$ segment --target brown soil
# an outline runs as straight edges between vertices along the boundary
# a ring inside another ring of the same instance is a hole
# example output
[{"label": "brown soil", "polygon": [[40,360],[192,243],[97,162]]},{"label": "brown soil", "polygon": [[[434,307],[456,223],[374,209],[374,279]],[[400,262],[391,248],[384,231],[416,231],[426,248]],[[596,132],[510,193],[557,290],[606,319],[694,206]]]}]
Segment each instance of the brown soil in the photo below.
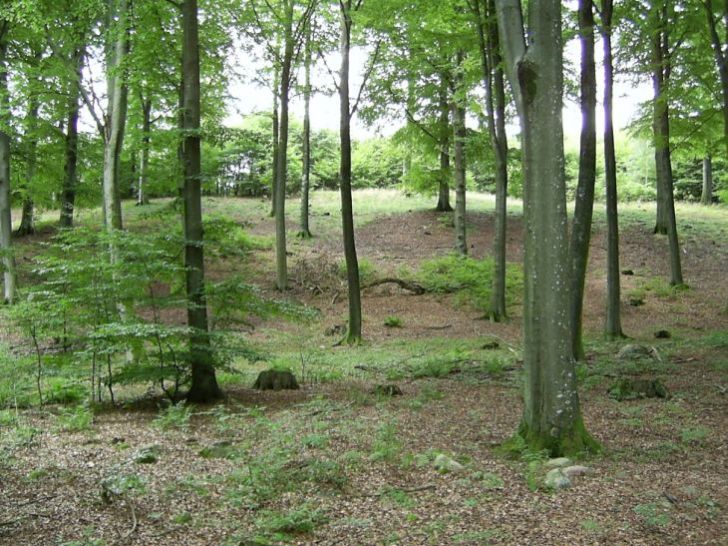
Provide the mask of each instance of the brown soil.
[{"label": "brown soil", "polygon": [[[528,489],[526,463],[504,459],[493,448],[512,434],[519,420],[520,402],[517,373],[494,377],[461,373],[441,379],[399,380],[404,396],[378,402],[366,393],[385,379],[372,369],[333,384],[304,385],[301,391],[270,393],[235,388],[226,404],[237,426],[221,431],[211,415],[195,415],[188,430],[162,433],[150,425],[157,413],[154,409],[111,410],[96,416],[90,433],[58,433],[50,413],[26,412],[24,417],[41,431],[30,443],[14,448],[11,459],[0,462],[0,545],[88,544],[181,545],[248,544],[266,510],[286,510],[307,503],[326,515],[311,533],[290,537],[294,544],[358,545],[379,544],[719,545],[728,544],[728,440],[727,349],[697,346],[674,353],[662,376],[673,398],[616,402],[607,396],[604,382],[582,391],[584,418],[588,430],[604,444],[605,454],[584,462],[596,472],[577,480],[572,488],[556,493]],[[344,484],[294,489],[252,508],[234,504],[226,495],[225,475],[246,469],[247,460],[204,459],[197,455],[202,447],[223,439],[247,448],[254,458],[261,448],[260,420],[248,410],[257,406],[282,432],[289,431],[298,440],[314,432],[326,436],[327,447],[305,447],[291,464],[305,466],[315,459],[335,460],[346,468]],[[667,298],[648,293],[643,307],[623,307],[624,332],[654,346],[653,332],[664,328],[685,339],[728,328],[728,281],[724,274],[728,242],[686,241],[683,262],[690,290]],[[513,309],[511,322],[493,325],[465,306],[454,307],[451,296],[413,295],[388,285],[364,293],[364,331],[368,344],[396,337],[408,339],[443,337],[456,339],[490,335],[518,344],[520,309]],[[443,225],[433,211],[382,218],[358,230],[358,253],[375,264],[377,271],[394,275],[402,264],[414,268],[423,260],[450,252],[453,230]],[[342,255],[337,241],[293,244],[292,272],[300,262],[309,263],[290,295],[322,309],[321,331],[346,317],[344,287],[324,271]],[[622,231],[622,267],[633,269],[636,275],[622,277],[625,292],[667,268],[666,241],[637,226]],[[594,235],[586,297],[585,322],[587,332],[597,337],[603,323],[605,242],[603,230]],[[144,493],[106,503],[100,499],[100,482],[112,473],[132,471],[146,480]],[[470,216],[472,254],[477,257],[487,254],[493,227],[490,215]],[[464,474],[440,475],[429,462],[405,457],[437,451],[452,454],[467,466]],[[394,423],[399,453],[392,459],[371,457],[383,423]],[[128,463],[131,451],[146,444],[160,444],[159,462],[150,466]],[[509,218],[509,261],[521,260],[521,220]],[[386,316],[400,316],[405,327],[394,330],[383,325]],[[262,259],[258,281],[269,278],[269,261]],[[497,475],[503,483],[478,480],[477,472]],[[272,232],[272,221],[266,220],[253,228],[260,233]],[[347,463],[356,452],[364,454],[359,464]],[[213,264],[213,275],[223,276],[223,267]],[[401,489],[405,496],[391,495],[391,488]]]}]

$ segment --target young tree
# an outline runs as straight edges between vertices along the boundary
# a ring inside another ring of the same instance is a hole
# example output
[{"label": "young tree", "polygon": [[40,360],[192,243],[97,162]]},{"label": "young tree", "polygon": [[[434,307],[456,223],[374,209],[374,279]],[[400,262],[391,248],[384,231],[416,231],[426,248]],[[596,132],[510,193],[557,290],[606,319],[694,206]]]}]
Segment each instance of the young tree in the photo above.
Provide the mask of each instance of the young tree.
[{"label": "young tree", "polygon": [[461,255],[465,256],[468,252],[466,233],[466,181],[465,144],[467,135],[466,130],[466,110],[464,104],[467,98],[462,75],[464,55],[462,51],[457,52],[457,62],[452,107],[455,167],[456,197],[455,217],[456,251]]},{"label": "young tree", "polygon": [[521,122],[523,155],[525,244],[524,268],[525,284],[524,307],[524,329],[525,407],[519,433],[531,448],[547,449],[553,456],[596,448],[596,444],[584,428],[576,385],[575,362],[572,355],[568,305],[568,249],[562,121],[561,117],[563,85],[561,3],[557,0],[532,0],[529,4],[528,39],[526,43],[520,0],[496,0],[496,9],[509,77]]},{"label": "young tree", "polygon": [[8,47],[11,24],[8,19],[0,17],[0,252],[2,252],[3,280],[3,298],[6,303],[14,303],[16,289],[15,266],[15,261],[12,254],[11,239],[12,226],[11,215],[10,170],[11,155],[9,134],[11,116],[8,81]]},{"label": "young tree", "polygon": [[[721,88],[722,108],[724,131],[724,144],[728,150],[728,2],[722,2],[719,11],[718,17],[716,17],[712,0],[702,0],[701,3],[704,8],[707,20],[708,29],[716,65],[720,79]],[[719,19],[722,23],[722,27],[721,32],[719,32]]]},{"label": "young tree", "polygon": [[571,267],[570,290],[570,319],[572,334],[572,346],[573,356],[578,360],[584,360],[585,356],[582,338],[582,317],[585,283],[591,237],[596,171],[596,76],[594,46],[594,20],[592,0],[579,0],[578,13],[579,38],[581,46],[581,93],[580,102],[582,121],[580,140],[579,170],[574,217],[571,233],[570,256]]},{"label": "young tree", "polygon": [[303,88],[304,104],[304,115],[302,149],[302,170],[300,222],[298,236],[305,239],[310,238],[312,236],[309,226],[309,201],[311,166],[311,131],[310,106],[312,90],[311,81],[312,55],[312,22],[308,23],[306,31],[304,47],[304,84]]},{"label": "young tree", "polygon": [[200,93],[200,72],[197,0],[184,0],[182,7],[182,23],[183,41],[182,64],[183,100],[183,140],[182,147],[184,171],[184,184],[182,194],[184,210],[185,264],[186,268],[187,316],[190,332],[190,359],[192,374],[192,382],[187,398],[193,402],[207,402],[222,398],[223,394],[217,383],[208,329],[207,305],[205,293],[203,231],[202,224],[201,181]]}]

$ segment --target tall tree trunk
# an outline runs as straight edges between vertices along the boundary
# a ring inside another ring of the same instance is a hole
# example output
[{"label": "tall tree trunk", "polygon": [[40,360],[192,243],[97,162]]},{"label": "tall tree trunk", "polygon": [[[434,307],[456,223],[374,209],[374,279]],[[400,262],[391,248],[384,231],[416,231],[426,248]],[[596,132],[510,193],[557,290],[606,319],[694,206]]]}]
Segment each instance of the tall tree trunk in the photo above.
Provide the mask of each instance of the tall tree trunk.
[{"label": "tall tree trunk", "polygon": [[713,186],[713,178],[712,157],[708,154],[703,160],[703,178],[701,200],[701,204],[708,205],[712,204]]},{"label": "tall tree trunk", "polygon": [[276,254],[277,287],[281,292],[287,289],[286,221],[285,208],[288,159],[289,115],[289,95],[291,80],[291,71],[294,53],[293,32],[293,7],[292,0],[285,0],[285,29],[284,52],[281,70],[280,93],[280,121],[279,138],[277,150],[278,157],[277,162],[275,202]]},{"label": "tall tree trunk", "polygon": [[[673,186],[670,145],[669,100],[667,91],[671,69],[669,48],[668,23],[668,10],[667,3],[653,7],[653,13],[656,20],[656,31],[652,40],[654,97],[653,104],[653,128],[658,189],[661,189],[662,195],[658,194],[658,211],[661,203],[666,222],[666,232],[668,236],[670,253],[671,284],[677,286],[684,284],[683,279],[674,203]],[[662,234],[662,226],[658,223],[654,232]]]},{"label": "tall tree trunk", "polygon": [[717,22],[714,16],[712,0],[704,0],[703,5],[706,11],[709,32],[714,55],[721,83],[722,108],[724,131],[724,142],[728,151],[728,44],[725,43],[728,41],[728,2],[723,1],[721,13],[723,24],[723,31],[725,38],[721,40],[717,27]]},{"label": "tall tree trunk", "polygon": [[462,52],[457,53],[457,67],[458,73],[456,77],[457,89],[453,97],[452,109],[453,113],[453,127],[455,166],[456,200],[454,219],[456,239],[456,251],[464,257],[468,252],[467,242],[466,207],[466,174],[465,151],[466,128],[465,123],[466,113],[463,104],[466,98],[459,95],[465,92],[463,88],[461,70],[464,56]]},{"label": "tall tree trunk", "polygon": [[339,87],[340,101],[340,141],[341,153],[340,164],[343,240],[346,266],[347,270],[349,314],[348,330],[346,336],[346,343],[351,344],[356,344],[360,342],[362,337],[362,317],[359,268],[355,242],[351,182],[352,170],[351,157],[352,151],[350,129],[351,115],[349,87],[351,34],[352,18],[351,20],[352,0],[342,0],[340,4],[341,10],[341,31],[340,44],[341,62]]},{"label": "tall tree trunk", "polygon": [[440,165],[438,195],[438,201],[436,209],[439,212],[449,212],[453,210],[450,204],[450,189],[449,182],[451,177],[450,162],[450,135],[451,131],[449,119],[450,115],[450,110],[448,96],[448,87],[447,80],[445,75],[441,75],[441,80],[439,92],[439,103],[440,117],[439,121],[440,129]]},{"label": "tall tree trunk", "polygon": [[142,145],[140,165],[137,189],[137,205],[141,206],[148,203],[148,199],[146,194],[148,181],[148,172],[150,151],[151,133],[151,116],[152,102],[150,98],[145,98],[141,97],[143,121],[142,122]]},{"label": "tall tree trunk", "polygon": [[[26,142],[26,170],[25,193],[23,200],[21,222],[16,233],[20,236],[29,235],[35,233],[34,217],[35,211],[34,203],[30,193],[32,189],[32,184],[35,177],[37,165],[37,149],[38,143],[36,134],[38,121],[39,104],[37,96],[34,93],[30,98],[30,104],[27,118],[28,128],[25,136]],[[41,56],[39,53],[35,60],[40,61]]]},{"label": "tall tree trunk", "polygon": [[304,67],[305,77],[303,93],[304,95],[304,112],[302,152],[301,208],[300,211],[300,224],[299,237],[304,238],[308,238],[312,237],[309,226],[309,204],[311,161],[310,138],[311,134],[310,112],[311,92],[312,94],[311,81],[312,47],[311,43],[312,35],[311,23],[310,20],[307,24],[304,49]]},{"label": "tall tree trunk", "polygon": [[585,355],[582,337],[582,316],[585,284],[592,224],[596,171],[596,77],[594,43],[594,21],[592,0],[579,0],[578,19],[581,48],[581,96],[580,100],[582,120],[580,143],[579,172],[574,216],[571,234],[570,253],[571,276],[570,281],[570,318],[573,356],[578,360],[585,360]]},{"label": "tall tree trunk", "polygon": [[187,315],[190,330],[190,359],[192,380],[187,399],[192,402],[207,402],[224,397],[216,379],[213,356],[208,329],[207,307],[205,292],[201,186],[200,92],[200,78],[197,0],[184,0],[182,7],[183,53],[182,69],[183,75],[184,130],[183,135],[184,177],[183,199],[184,213],[186,288],[188,302]]},{"label": "tall tree trunk", "polygon": [[494,0],[475,0],[472,5],[477,24],[482,74],[485,92],[486,123],[494,156],[496,196],[493,246],[494,272],[491,291],[489,318],[498,323],[506,317],[506,237],[507,215],[507,186],[508,182],[507,163],[507,139],[505,127],[505,89],[499,42]]},{"label": "tall tree trunk", "polygon": [[270,216],[274,218],[276,211],[277,178],[278,174],[278,165],[279,129],[280,125],[279,108],[280,69],[276,62],[274,69],[273,94],[272,128],[273,148],[271,183],[271,205]]},{"label": "tall tree trunk", "polygon": [[129,31],[128,27],[129,5],[129,0],[116,0],[117,30],[116,37],[107,67],[107,71],[109,75],[107,120],[106,127],[103,174],[103,207],[105,223],[108,229],[123,229],[120,190],[121,158],[127,113],[128,97],[128,88],[124,67],[125,59],[129,51]]},{"label": "tall tree trunk", "polygon": [[618,203],[615,149],[613,119],[613,81],[612,30],[613,0],[602,0],[602,24],[601,29],[603,45],[604,83],[604,145],[606,201],[607,241],[607,308],[605,328],[605,334],[610,340],[623,337],[621,322],[620,297],[619,227],[618,218]]},{"label": "tall tree trunk", "polygon": [[[16,295],[16,281],[15,260],[12,254],[11,237],[12,229],[11,210],[10,173],[10,136],[0,128],[0,250],[2,254],[3,283],[4,287],[3,298],[6,303],[13,303]],[[9,23],[0,19],[0,126],[9,126],[11,113],[9,101],[7,54]]]},{"label": "tall tree trunk", "polygon": [[73,60],[75,72],[70,86],[67,119],[67,126],[65,138],[65,160],[63,185],[61,195],[61,206],[59,223],[62,228],[72,228],[73,223],[77,177],[78,149],[78,125],[80,109],[80,89],[84,59],[84,49],[83,45],[78,45],[74,52]]},{"label": "tall tree trunk", "polygon": [[584,428],[577,391],[575,367],[570,341],[568,286],[569,270],[562,117],[563,67],[562,58],[561,3],[557,0],[530,0],[529,9],[528,47],[525,40],[520,0],[496,0],[499,28],[506,55],[509,79],[516,99],[523,136],[524,206],[525,238],[524,269],[525,284],[524,307],[524,364],[525,374],[524,413],[519,433],[531,448],[548,450],[551,455],[574,453],[597,447]]}]

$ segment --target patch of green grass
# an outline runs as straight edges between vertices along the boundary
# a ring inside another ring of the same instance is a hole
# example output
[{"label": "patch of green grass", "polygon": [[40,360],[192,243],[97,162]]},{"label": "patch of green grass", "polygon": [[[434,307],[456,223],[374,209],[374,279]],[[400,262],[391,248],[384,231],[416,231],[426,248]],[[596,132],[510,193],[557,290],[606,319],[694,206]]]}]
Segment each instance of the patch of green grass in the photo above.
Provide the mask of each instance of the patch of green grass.
[{"label": "patch of green grass", "polygon": [[153,426],[163,431],[178,430],[187,430],[189,426],[189,422],[192,415],[191,409],[186,406],[184,402],[170,405],[161,411],[157,417],[153,421]]},{"label": "patch of green grass", "polygon": [[387,316],[384,321],[384,326],[390,328],[400,328],[404,325],[402,319],[396,316]]},{"label": "patch of green grass", "polygon": [[62,408],[57,421],[59,430],[66,432],[80,432],[89,430],[93,422],[94,414],[90,407],[83,405],[79,405],[72,408]]},{"label": "patch of green grass", "polygon": [[707,427],[700,425],[696,426],[686,427],[681,430],[681,442],[684,444],[691,444],[696,445],[700,444],[711,434],[711,430]]},{"label": "patch of green grass", "polygon": [[601,532],[602,528],[598,521],[591,519],[585,519],[580,521],[580,525],[582,529],[588,532],[593,533],[597,533]]},{"label": "patch of green grass", "polygon": [[268,510],[261,512],[255,522],[257,527],[266,534],[272,535],[272,538],[276,540],[287,540],[293,535],[300,535],[310,533],[319,525],[325,522],[326,519],[323,511],[312,508],[305,504],[301,506],[287,511],[276,511]]},{"label": "patch of green grass", "polygon": [[398,437],[397,428],[395,422],[389,422],[381,425],[376,432],[375,439],[372,446],[372,451],[369,458],[373,461],[395,462],[399,457],[402,450],[402,444]]},{"label": "patch of green grass", "polygon": [[662,503],[653,502],[636,505],[633,509],[633,511],[640,516],[647,525],[655,527],[663,527],[667,525],[671,522],[670,507],[669,503]]},{"label": "patch of green grass", "polygon": [[504,480],[497,474],[490,472],[479,472],[481,471],[473,473],[472,479],[480,482],[485,489],[502,489],[504,486]]},{"label": "patch of green grass", "polygon": [[413,509],[416,505],[416,501],[411,496],[401,489],[393,488],[389,488],[380,496],[384,499],[392,503],[407,509]]}]

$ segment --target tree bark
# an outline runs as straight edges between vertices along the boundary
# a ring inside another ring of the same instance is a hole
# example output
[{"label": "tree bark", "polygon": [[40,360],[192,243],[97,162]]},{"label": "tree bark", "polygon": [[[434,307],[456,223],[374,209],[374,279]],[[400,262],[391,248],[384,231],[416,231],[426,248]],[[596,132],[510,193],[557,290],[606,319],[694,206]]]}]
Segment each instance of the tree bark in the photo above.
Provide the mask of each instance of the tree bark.
[{"label": "tree bark", "polygon": [[524,267],[525,286],[524,303],[524,362],[525,376],[524,413],[519,432],[531,449],[547,449],[552,456],[598,448],[584,428],[576,385],[575,363],[571,349],[568,290],[569,270],[562,117],[563,67],[562,58],[561,3],[557,0],[532,0],[529,4],[528,46],[526,45],[520,0],[496,0],[499,27],[508,67],[508,74],[515,97],[523,135],[524,204],[525,240]]},{"label": "tree bark", "polygon": [[721,84],[722,108],[724,131],[724,142],[728,151],[728,48],[725,42],[728,38],[728,2],[723,2],[721,13],[724,29],[723,29],[725,40],[721,39],[718,32],[716,20],[713,13],[713,7],[712,0],[704,0],[703,6],[705,7],[708,25],[712,46]]},{"label": "tree bark", "polygon": [[581,96],[580,101],[582,120],[580,144],[579,171],[574,216],[571,234],[570,253],[571,276],[570,281],[570,320],[572,335],[572,349],[574,358],[583,361],[585,357],[582,336],[582,318],[585,282],[591,236],[596,172],[596,77],[594,43],[594,20],[592,0],[579,0],[578,20],[581,48]]},{"label": "tree bark", "polygon": [[[671,284],[675,286],[683,285],[680,252],[675,213],[673,189],[673,176],[671,162],[669,108],[668,88],[671,69],[668,28],[668,8],[666,1],[653,7],[653,14],[656,30],[652,39],[653,81],[654,96],[653,103],[653,129],[658,192],[658,220],[654,233],[667,233],[669,242],[670,258]],[[667,221],[663,226],[662,220]],[[661,213],[665,218],[660,218]]]},{"label": "tree bark", "polygon": [[[3,298],[6,303],[10,304],[14,303],[16,292],[16,279],[15,260],[12,253],[11,238],[12,228],[11,209],[10,172],[10,138],[8,134],[0,129],[0,252],[2,252],[3,286]],[[0,19],[0,126],[9,126],[11,114],[9,98],[7,55],[9,22]]]},{"label": "tree bark", "polygon": [[279,98],[280,76],[280,68],[276,62],[274,69],[273,94],[272,128],[273,146],[272,172],[271,179],[271,205],[270,216],[274,218],[276,209],[277,178],[278,174],[278,157],[279,135],[279,126],[280,122],[279,115]]},{"label": "tree bark", "polygon": [[606,201],[607,241],[607,308],[605,328],[605,334],[610,340],[623,337],[621,322],[620,295],[621,290],[620,283],[619,233],[618,212],[618,201],[613,118],[613,79],[612,28],[613,0],[602,0],[602,28],[604,79],[604,145]]},{"label": "tree bark", "polygon": [[309,20],[307,27],[304,48],[304,67],[305,77],[303,93],[304,97],[304,116],[303,129],[302,162],[301,200],[299,237],[304,238],[311,238],[311,234],[309,226],[309,204],[311,161],[311,157],[310,138],[311,134],[310,113],[310,106],[312,89],[311,86],[311,71],[312,57],[311,44],[312,34],[311,23]]},{"label": "tree bark", "polygon": [[490,308],[488,314],[491,321],[498,322],[506,318],[506,254],[507,190],[508,179],[507,166],[507,138],[505,128],[505,97],[504,80],[494,0],[475,0],[471,5],[473,9],[477,24],[482,73],[485,95],[486,123],[494,156],[496,196],[493,246],[494,272],[491,290]]},{"label": "tree bark", "polygon": [[[454,218],[456,241],[456,250],[459,255],[464,256],[468,254],[466,216],[466,174],[465,151],[466,128],[465,123],[466,113],[463,104],[465,98],[458,95],[465,92],[462,85],[462,76],[459,72],[456,78],[457,88],[454,94],[452,106],[453,116],[453,126],[455,166],[456,198],[456,204]],[[458,73],[462,68],[462,63],[464,56],[462,52],[457,53],[457,67]]]},{"label": "tree bark", "polygon": [[69,228],[73,226],[76,187],[77,183],[78,143],[78,125],[80,110],[80,88],[85,54],[83,45],[79,44],[74,50],[73,61],[75,72],[70,86],[69,95],[67,125],[65,139],[65,159],[63,184],[61,194],[61,206],[59,224],[62,228]]},{"label": "tree bark", "polygon": [[205,294],[204,261],[201,191],[200,87],[199,42],[198,33],[197,0],[184,0],[182,7],[183,51],[183,110],[184,122],[183,129],[184,185],[183,189],[186,285],[188,305],[187,316],[190,329],[190,358],[192,381],[187,399],[192,402],[207,402],[224,397],[216,379],[213,356],[208,329],[207,307]]},{"label": "tree bark", "polygon": [[450,110],[448,96],[448,87],[447,80],[445,75],[441,75],[441,80],[439,92],[439,101],[440,117],[439,121],[440,129],[440,165],[438,195],[438,201],[436,209],[439,212],[449,212],[453,210],[450,204],[450,190],[449,181],[451,177],[450,162],[450,135],[451,131],[449,118],[450,114]]},{"label": "tree bark", "polygon": [[281,67],[280,90],[280,125],[278,138],[277,157],[276,188],[274,204],[275,212],[276,242],[276,259],[277,289],[284,292],[287,288],[287,269],[286,226],[285,205],[287,180],[289,123],[289,95],[291,80],[291,71],[294,53],[293,30],[293,5],[292,0],[285,0],[285,22],[284,53]]},{"label": "tree bark", "polygon": [[360,280],[359,269],[355,241],[351,184],[351,140],[350,129],[351,115],[349,87],[351,33],[352,21],[351,17],[352,5],[352,0],[342,0],[340,4],[341,10],[341,27],[340,46],[341,62],[339,87],[340,103],[340,141],[341,153],[340,164],[343,240],[347,272],[349,315],[348,329],[345,340],[349,344],[358,344],[362,338],[362,320]]},{"label": "tree bark", "polygon": [[152,102],[150,98],[144,98],[142,95],[141,100],[143,120],[142,121],[142,145],[140,165],[137,189],[137,205],[140,206],[147,204],[149,202],[146,194],[148,181],[148,174],[151,138],[151,116]]},{"label": "tree bark", "polygon": [[713,186],[713,178],[712,157],[708,154],[703,160],[703,178],[701,200],[702,205],[708,205],[712,204]]},{"label": "tree bark", "polygon": [[120,190],[121,160],[126,122],[128,101],[128,88],[124,67],[125,59],[129,51],[129,31],[128,27],[129,7],[129,0],[117,0],[116,11],[118,30],[116,39],[112,47],[107,65],[108,81],[108,103],[104,155],[103,178],[103,205],[104,219],[107,229],[123,229]]},{"label": "tree bark", "polygon": [[[35,177],[37,165],[37,149],[38,143],[36,134],[38,120],[39,104],[37,96],[33,93],[29,100],[30,104],[27,119],[28,125],[27,132],[25,136],[26,142],[26,170],[25,193],[23,200],[21,222],[16,233],[20,236],[30,235],[35,233],[34,217],[35,211],[34,203],[31,194],[33,180]],[[40,62],[40,54],[36,56],[36,60]]]}]

